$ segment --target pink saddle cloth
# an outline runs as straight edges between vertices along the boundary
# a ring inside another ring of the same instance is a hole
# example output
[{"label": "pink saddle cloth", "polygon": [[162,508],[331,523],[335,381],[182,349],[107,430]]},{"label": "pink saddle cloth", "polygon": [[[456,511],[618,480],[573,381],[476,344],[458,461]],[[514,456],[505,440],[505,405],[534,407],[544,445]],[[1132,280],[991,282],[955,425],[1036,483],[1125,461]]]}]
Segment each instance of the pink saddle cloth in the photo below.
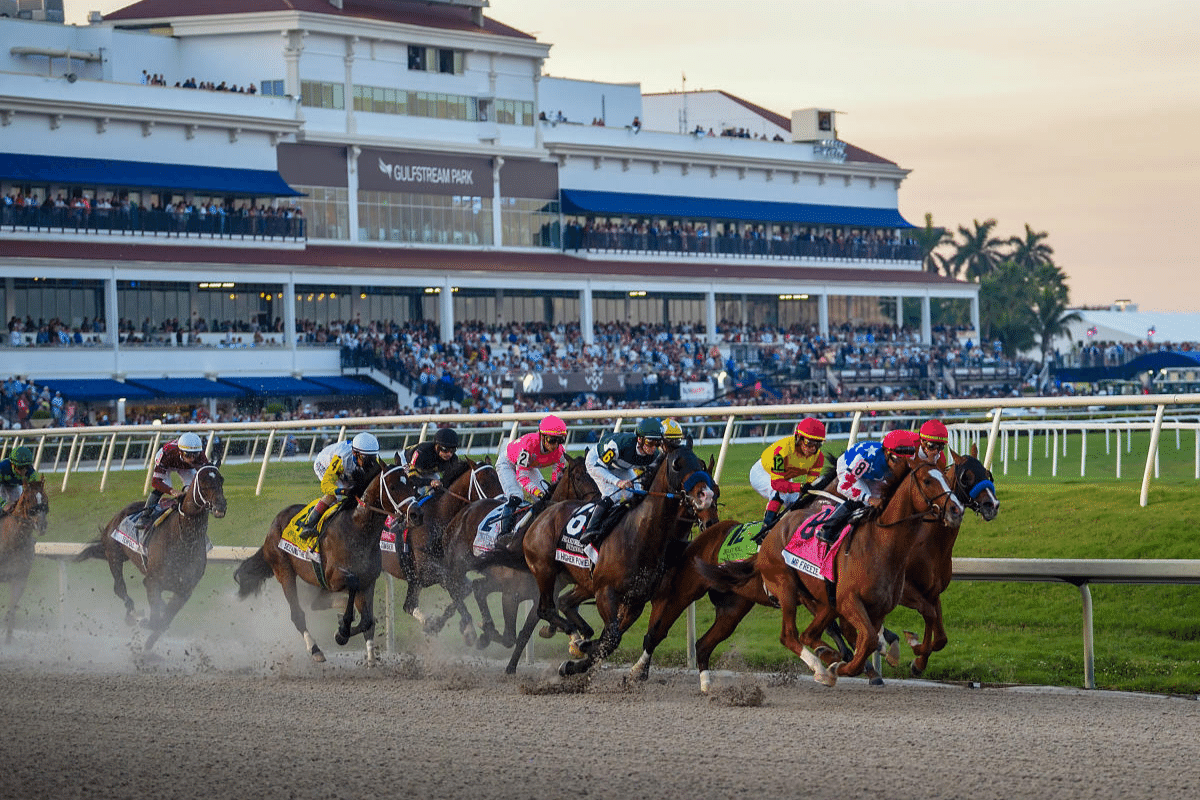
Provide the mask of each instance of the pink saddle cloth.
[{"label": "pink saddle cloth", "polygon": [[835,506],[825,506],[819,511],[805,519],[792,534],[783,551],[784,562],[793,568],[817,578],[834,581],[834,560],[838,550],[851,528],[849,524],[843,527],[834,543],[828,546],[815,535],[817,531],[834,511]]}]

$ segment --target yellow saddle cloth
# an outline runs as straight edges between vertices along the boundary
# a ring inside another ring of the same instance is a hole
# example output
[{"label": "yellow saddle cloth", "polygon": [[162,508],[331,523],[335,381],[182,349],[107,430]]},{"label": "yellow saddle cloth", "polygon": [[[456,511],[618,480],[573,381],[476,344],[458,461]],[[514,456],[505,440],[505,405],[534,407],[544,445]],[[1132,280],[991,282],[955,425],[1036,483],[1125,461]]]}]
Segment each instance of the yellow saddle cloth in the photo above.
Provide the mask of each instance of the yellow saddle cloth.
[{"label": "yellow saddle cloth", "polygon": [[319,502],[320,498],[312,501],[293,517],[285,527],[281,535],[283,549],[302,558],[318,552],[318,537],[332,513],[337,509],[337,504],[333,505],[324,512],[318,522],[316,530],[317,534],[310,536],[305,536],[303,532],[303,524],[312,509]]}]

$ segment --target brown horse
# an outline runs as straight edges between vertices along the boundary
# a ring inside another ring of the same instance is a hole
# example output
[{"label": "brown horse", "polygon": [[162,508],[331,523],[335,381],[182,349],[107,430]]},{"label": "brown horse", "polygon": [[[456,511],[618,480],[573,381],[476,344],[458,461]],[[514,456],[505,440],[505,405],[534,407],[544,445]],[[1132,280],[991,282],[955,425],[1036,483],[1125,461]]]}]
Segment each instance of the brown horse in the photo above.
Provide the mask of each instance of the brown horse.
[{"label": "brown horse", "polygon": [[[100,539],[86,547],[75,560],[80,561],[93,557],[107,559],[114,581],[114,593],[125,603],[127,623],[135,623],[135,605],[128,593],[123,572],[124,562],[131,561],[143,574],[151,614],[145,624],[151,631],[143,649],[148,653],[187,600],[205,573],[210,543],[207,534],[209,514],[221,519],[226,514],[226,500],[223,490],[224,479],[216,465],[205,465],[199,469],[170,514],[162,517],[150,530],[143,554],[111,536],[127,517],[139,512],[145,506],[143,501],[130,503],[117,512],[101,530]],[[164,604],[162,594],[166,591],[173,593],[169,603]]]},{"label": "brown horse", "polygon": [[[787,538],[806,520],[809,511],[790,511],[768,532],[756,557],[717,566],[697,562],[697,569],[714,588],[756,597],[758,583],[762,583],[781,608],[782,623],[781,642],[808,664],[818,682],[832,687],[838,677],[862,674],[868,658],[876,650],[884,617],[899,603],[904,586],[908,557],[924,518],[942,519],[948,524],[959,524],[964,508],[947,484],[943,474],[928,464],[922,463],[912,468],[897,487],[878,518],[861,523],[852,536],[843,542],[835,556],[836,593],[831,604],[824,580],[804,574],[788,565],[782,555]],[[822,634],[839,615],[853,627],[855,650],[850,662],[836,662],[835,652],[822,641]],[[803,603],[813,615],[813,621],[801,634],[797,627],[797,608]],[[833,665],[827,670],[825,659]]]},{"label": "brown horse", "polygon": [[[644,499],[621,518],[599,548],[597,563],[590,569],[557,561],[555,556],[563,531],[580,504],[571,502],[557,504],[536,520],[523,541],[524,555],[539,589],[538,616],[572,635],[589,636],[591,629],[577,612],[577,606],[587,597],[594,597],[604,626],[599,639],[582,641],[578,646],[583,658],[565,662],[558,668],[562,676],[587,672],[595,663],[608,657],[618,647],[624,632],[639,617],[646,603],[654,596],[670,562],[670,545],[695,522],[695,514],[707,511],[715,500],[715,487],[703,464],[689,448],[682,447],[669,454],[658,468]],[[558,576],[565,573],[576,586],[560,600],[555,595]],[[692,515],[680,515],[681,508],[692,509]]]},{"label": "brown horse", "polygon": [[46,531],[49,506],[43,480],[24,481],[22,493],[10,513],[0,520],[0,581],[9,582],[10,594],[5,620],[6,631],[5,642],[11,644],[17,607],[26,585],[33,563],[35,552],[34,534],[41,537]]},{"label": "brown horse", "polygon": [[[305,507],[302,503],[290,506],[276,514],[263,546],[239,566],[234,576],[242,599],[261,590],[263,582],[272,575],[279,581],[290,608],[292,622],[301,635],[314,662],[325,662],[325,656],[307,629],[306,619],[297,596],[297,577],[327,592],[348,592],[348,597],[334,640],[343,647],[353,635],[363,633],[368,665],[375,665],[373,600],[375,583],[381,571],[379,542],[386,516],[404,513],[413,501],[412,489],[404,478],[404,468],[394,466],[384,470],[374,470],[363,478],[370,481],[361,493],[355,488],[349,494],[360,496],[360,500],[347,499],[327,518],[320,540],[318,561],[300,557],[281,547],[282,532]],[[356,609],[359,616],[359,625],[353,625]]]},{"label": "brown horse", "polygon": [[[511,647],[519,603],[536,595],[537,588],[524,565],[521,543],[526,534],[547,509],[566,501],[598,496],[598,489],[586,470],[584,458],[567,456],[567,465],[562,475],[545,497],[530,506],[525,520],[518,520],[514,535],[482,560],[474,555],[473,544],[482,521],[504,502],[503,498],[478,501],[461,510],[450,522],[444,536],[445,555],[443,563],[445,574],[443,585],[450,594],[452,604],[440,618],[425,626],[427,632],[435,634],[456,609],[462,616],[460,626],[465,642],[485,646],[492,640]],[[486,597],[498,591],[504,595],[505,634],[496,632]],[[473,622],[463,600],[469,590],[473,593],[480,609],[483,631],[477,642]],[[483,576],[470,583],[466,577],[469,571],[478,571]]]},{"label": "brown horse", "polygon": [[[918,639],[914,633],[905,630],[905,636],[916,657],[909,669],[915,678],[923,674],[931,654],[944,648],[948,641],[945,629],[940,598],[952,579],[952,551],[959,532],[959,525],[938,521],[926,522],[922,525],[909,556],[905,576],[905,584],[900,604],[915,610],[922,616],[925,624],[923,639]],[[947,481],[965,507],[977,513],[985,521],[992,521],[998,514],[999,506],[992,474],[973,454],[957,455],[946,471]]]},{"label": "brown horse", "polygon": [[[418,607],[420,593],[423,588],[442,582],[444,575],[442,564],[444,533],[451,519],[460,511],[471,503],[498,497],[503,491],[493,464],[486,461],[478,463],[465,458],[444,473],[443,487],[420,505],[419,515],[420,523],[412,525],[405,532],[406,541],[396,541],[394,551],[382,550],[382,567],[389,575],[406,581],[407,587],[403,610],[424,625],[430,618]],[[440,630],[446,620],[429,623]],[[456,609],[452,604],[446,613],[453,614]]]}]

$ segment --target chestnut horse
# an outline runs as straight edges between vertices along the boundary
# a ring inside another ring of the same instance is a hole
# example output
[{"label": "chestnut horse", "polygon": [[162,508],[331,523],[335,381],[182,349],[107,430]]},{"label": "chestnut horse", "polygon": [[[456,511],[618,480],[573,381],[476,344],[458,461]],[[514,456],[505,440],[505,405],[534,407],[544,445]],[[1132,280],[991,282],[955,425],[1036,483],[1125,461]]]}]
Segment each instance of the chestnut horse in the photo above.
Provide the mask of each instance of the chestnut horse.
[{"label": "chestnut horse", "polygon": [[[952,579],[952,551],[959,532],[959,525],[931,521],[923,524],[909,556],[905,576],[905,584],[900,604],[915,610],[922,616],[925,624],[923,639],[918,640],[914,633],[905,630],[905,636],[916,657],[909,669],[915,678],[923,674],[931,654],[944,648],[948,641],[945,629],[940,598]],[[992,474],[973,454],[957,455],[946,471],[947,481],[965,507],[975,512],[985,521],[992,521],[998,514],[999,506]]]},{"label": "chestnut horse", "polygon": [[46,531],[49,506],[43,480],[24,481],[22,493],[9,514],[0,520],[0,581],[8,582],[10,587],[9,601],[5,618],[5,643],[12,643],[17,606],[25,588],[33,563],[35,552],[34,534],[41,537]]},{"label": "chestnut horse", "polygon": [[[375,584],[381,572],[379,541],[386,517],[406,512],[413,501],[412,489],[405,480],[403,467],[394,466],[384,470],[377,469],[363,477],[370,482],[361,493],[356,488],[349,493],[362,499],[345,499],[326,520],[319,544],[320,558],[314,561],[293,555],[280,546],[283,531],[304,508],[304,504],[292,505],[279,512],[274,519],[263,546],[239,566],[234,576],[242,599],[261,590],[263,582],[272,575],[279,581],[289,605],[292,620],[314,662],[325,662],[325,656],[307,629],[306,620],[297,595],[297,577],[327,592],[348,592],[348,597],[334,640],[343,647],[353,635],[361,633],[365,641],[367,665],[376,664],[373,606]],[[353,625],[355,610],[359,614],[359,624]]]},{"label": "chestnut horse", "polygon": [[[126,518],[139,512],[144,506],[144,500],[130,503],[117,512],[101,530],[100,539],[86,547],[75,560],[80,561],[93,557],[107,559],[114,581],[114,593],[125,603],[127,623],[135,623],[135,604],[128,594],[123,572],[124,562],[131,561],[143,574],[151,614],[145,624],[151,631],[142,649],[148,653],[190,596],[205,573],[210,543],[207,534],[209,514],[220,519],[225,516],[227,503],[223,491],[224,478],[215,465],[200,467],[169,515],[162,517],[148,532],[144,556],[111,536]],[[172,599],[164,605],[163,591],[172,592]]]},{"label": "chestnut horse", "polygon": [[[603,627],[600,638],[579,643],[582,658],[565,662],[558,667],[561,675],[581,674],[616,650],[623,636],[658,590],[659,582],[668,569],[670,544],[677,538],[681,525],[686,532],[696,520],[694,515],[708,511],[715,500],[715,487],[702,461],[688,448],[682,447],[667,455],[654,475],[644,500],[628,511],[599,546],[597,564],[589,569],[557,561],[555,555],[565,526],[580,504],[571,502],[555,504],[532,525],[523,542],[524,557],[537,582],[539,593],[537,616],[572,635],[588,636],[591,629],[575,609],[585,598],[594,596]],[[556,583],[562,572],[576,585],[561,601],[556,602]],[[692,515],[680,516],[681,507],[692,510]]]},{"label": "chestnut horse", "polygon": [[[953,526],[960,523],[964,508],[947,483],[943,474],[927,463],[919,463],[906,474],[877,518],[865,521],[840,546],[835,558],[835,596],[831,605],[825,582],[790,567],[781,556],[787,540],[809,516],[808,510],[788,511],[765,537],[758,553],[750,559],[715,566],[699,562],[696,568],[713,587],[747,596],[756,596],[758,582],[779,602],[782,619],[781,642],[813,669],[816,681],[832,687],[838,677],[862,674],[870,654],[876,650],[884,617],[900,602],[910,552],[925,519],[940,519]],[[850,662],[836,662],[835,652],[822,641],[822,633],[841,615],[854,629],[855,650]],[[801,634],[797,626],[797,608],[803,603],[813,615],[813,620]],[[824,659],[829,659],[833,667],[827,669]]]},{"label": "chestnut horse", "polygon": [[[498,506],[504,503],[503,498],[478,501],[461,510],[450,522],[444,536],[445,557],[443,563],[446,572],[443,585],[450,594],[452,605],[442,616],[443,623],[456,610],[461,614],[460,629],[468,644],[476,644],[474,625],[464,601],[467,591],[473,591],[479,607],[483,626],[482,647],[493,639],[511,647],[517,607],[520,602],[536,596],[536,587],[525,568],[520,543],[545,511],[569,500],[593,499],[598,496],[598,489],[586,470],[584,458],[567,456],[567,465],[561,477],[544,497],[533,504],[527,512],[530,519],[511,537],[496,550],[480,559],[474,555],[473,546],[480,524]],[[500,636],[491,620],[486,596],[496,591],[504,592],[506,633]],[[472,570],[481,572],[483,578],[468,582],[467,573]],[[426,625],[427,633],[440,629]]]}]

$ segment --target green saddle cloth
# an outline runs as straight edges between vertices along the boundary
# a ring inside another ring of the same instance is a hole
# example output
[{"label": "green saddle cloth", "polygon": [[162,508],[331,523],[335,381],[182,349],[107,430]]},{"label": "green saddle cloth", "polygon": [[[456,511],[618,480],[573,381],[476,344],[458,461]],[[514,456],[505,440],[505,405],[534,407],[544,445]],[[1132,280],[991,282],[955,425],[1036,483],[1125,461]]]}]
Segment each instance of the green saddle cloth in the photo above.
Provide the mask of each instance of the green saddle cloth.
[{"label": "green saddle cloth", "polygon": [[754,537],[762,530],[762,520],[739,524],[731,528],[725,541],[720,548],[718,559],[721,563],[748,559],[757,553],[759,546]]}]

